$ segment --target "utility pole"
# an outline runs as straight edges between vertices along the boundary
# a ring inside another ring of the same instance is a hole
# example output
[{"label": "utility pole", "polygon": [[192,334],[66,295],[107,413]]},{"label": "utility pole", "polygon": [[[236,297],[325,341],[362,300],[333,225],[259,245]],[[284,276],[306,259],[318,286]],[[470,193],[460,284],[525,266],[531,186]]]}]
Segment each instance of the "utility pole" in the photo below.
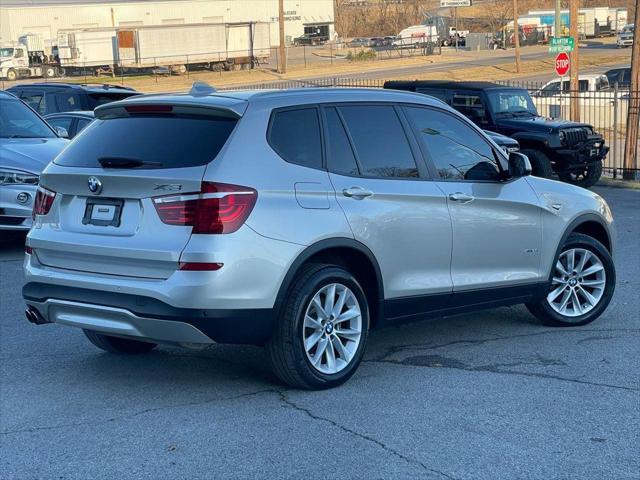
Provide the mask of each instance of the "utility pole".
[{"label": "utility pole", "polygon": [[279,73],[283,74],[286,73],[286,57],[285,34],[284,0],[279,0],[279,61]]},{"label": "utility pole", "polygon": [[562,31],[561,8],[561,0],[555,0],[555,18],[554,37],[558,38],[562,36]]},{"label": "utility pole", "polygon": [[575,46],[573,51],[570,55],[571,62],[570,79],[570,116],[572,121],[579,122],[580,118],[579,91],[579,31],[578,27],[579,15],[579,0],[570,0],[570,36],[573,37]]},{"label": "utility pole", "polygon": [[518,15],[518,5],[517,0],[513,0],[514,26],[514,36],[515,48],[516,64],[516,68],[517,74],[521,72],[520,46],[519,32]]},{"label": "utility pole", "polygon": [[623,178],[628,179],[636,179],[637,177],[640,159],[639,144],[640,114],[640,36],[638,33],[638,25],[640,25],[640,5],[636,5],[635,18],[635,22],[636,28],[632,47],[631,70],[631,78],[629,102],[627,121],[627,132],[625,145],[624,170]]}]

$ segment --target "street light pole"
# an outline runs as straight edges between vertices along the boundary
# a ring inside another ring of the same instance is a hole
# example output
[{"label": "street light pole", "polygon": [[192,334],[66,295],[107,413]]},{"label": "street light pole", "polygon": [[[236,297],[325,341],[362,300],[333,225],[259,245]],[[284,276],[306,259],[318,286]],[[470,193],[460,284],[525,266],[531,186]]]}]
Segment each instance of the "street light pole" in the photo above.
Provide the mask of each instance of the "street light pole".
[{"label": "street light pole", "polygon": [[517,74],[521,72],[520,46],[519,35],[518,12],[518,5],[517,0],[513,0],[514,22],[514,32],[515,50],[516,64],[516,68]]},{"label": "street light pole", "polygon": [[279,21],[279,73],[283,74],[286,73],[286,56],[285,35],[284,0],[279,0],[279,13],[278,17]]}]

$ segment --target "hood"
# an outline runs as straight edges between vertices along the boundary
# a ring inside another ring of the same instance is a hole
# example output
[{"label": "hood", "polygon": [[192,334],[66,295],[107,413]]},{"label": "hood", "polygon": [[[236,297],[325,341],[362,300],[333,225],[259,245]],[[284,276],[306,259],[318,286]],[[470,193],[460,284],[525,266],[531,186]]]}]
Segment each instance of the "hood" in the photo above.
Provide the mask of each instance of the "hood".
[{"label": "hood", "polygon": [[0,167],[6,167],[21,170],[31,173],[40,174],[48,163],[52,161],[69,142],[68,140],[60,138],[46,138],[12,139],[0,138]]},{"label": "hood", "polygon": [[563,128],[580,127],[591,127],[587,124],[569,121],[568,120],[554,119],[539,116],[539,117],[504,118],[498,118],[496,122],[499,126],[513,129],[548,133],[550,131],[556,131]]},{"label": "hood", "polygon": [[501,134],[492,131],[484,130],[482,131],[488,136],[496,143],[499,145],[512,145],[516,146],[519,144],[516,140]]}]

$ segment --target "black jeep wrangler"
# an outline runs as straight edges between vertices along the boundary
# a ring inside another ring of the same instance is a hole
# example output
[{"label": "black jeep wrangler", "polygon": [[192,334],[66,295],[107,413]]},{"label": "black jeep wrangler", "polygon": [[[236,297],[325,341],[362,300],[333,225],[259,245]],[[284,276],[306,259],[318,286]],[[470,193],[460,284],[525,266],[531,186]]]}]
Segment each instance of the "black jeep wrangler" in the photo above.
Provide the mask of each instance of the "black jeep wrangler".
[{"label": "black jeep wrangler", "polygon": [[440,99],[469,118],[481,128],[511,137],[519,142],[522,153],[528,156],[532,166],[534,175],[550,178],[555,171],[561,180],[586,188],[596,184],[602,173],[602,162],[609,150],[602,136],[596,133],[591,126],[587,124],[546,118],[539,115],[527,89],[505,86],[487,82],[419,81],[389,81],[384,84],[385,89],[406,90],[430,95]]}]

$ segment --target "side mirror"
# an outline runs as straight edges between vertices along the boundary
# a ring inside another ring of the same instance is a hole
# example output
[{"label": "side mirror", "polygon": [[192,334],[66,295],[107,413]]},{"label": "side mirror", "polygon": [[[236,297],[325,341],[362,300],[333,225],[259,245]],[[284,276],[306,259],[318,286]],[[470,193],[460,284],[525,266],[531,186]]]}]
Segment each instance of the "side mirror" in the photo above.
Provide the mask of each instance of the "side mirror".
[{"label": "side mirror", "polygon": [[66,138],[68,139],[69,138],[69,134],[67,130],[63,127],[59,126],[54,127],[54,128],[59,137]]},{"label": "side mirror", "polygon": [[519,178],[531,175],[532,169],[530,162],[527,156],[521,153],[517,152],[511,152],[509,155],[508,165],[509,167],[509,175],[513,178]]}]

